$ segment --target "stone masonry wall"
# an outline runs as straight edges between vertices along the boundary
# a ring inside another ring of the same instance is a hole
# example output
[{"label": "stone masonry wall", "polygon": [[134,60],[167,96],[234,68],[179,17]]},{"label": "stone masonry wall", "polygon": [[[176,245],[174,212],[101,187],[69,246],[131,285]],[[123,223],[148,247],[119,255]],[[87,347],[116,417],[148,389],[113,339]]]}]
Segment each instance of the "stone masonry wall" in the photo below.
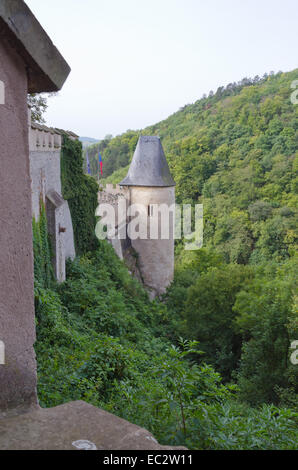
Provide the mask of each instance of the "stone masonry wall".
[{"label": "stone masonry wall", "polygon": [[[105,188],[101,187],[101,189],[98,193],[98,201],[99,205],[108,204],[114,208],[115,212],[115,225],[118,229],[118,204],[119,200],[124,199],[127,201],[129,200],[129,192],[126,188],[122,188],[118,185],[114,186],[113,184],[107,184]],[[127,241],[123,240],[119,240],[116,236],[116,238],[107,239],[113,247],[117,255],[121,259],[125,259],[125,251],[127,246]]]},{"label": "stone masonry wall", "polygon": [[[75,255],[75,248],[72,222],[68,202],[62,199],[60,159],[61,153],[62,136],[59,130],[33,123],[32,122],[29,134],[30,150],[30,166],[33,215],[37,221],[40,213],[40,200],[42,199],[46,207],[51,237],[54,250],[54,258],[53,263],[57,280],[61,282],[65,281],[65,260],[68,258],[74,259]],[[51,194],[54,199],[52,204],[49,199]],[[54,203],[59,200],[58,206]],[[49,214],[49,208],[51,208],[51,214]]]},{"label": "stone masonry wall", "polygon": [[[169,239],[140,239],[132,240],[132,246],[138,254],[138,264],[144,284],[150,292],[152,297],[163,294],[173,279],[174,271],[174,219],[170,219]],[[130,186],[130,204],[142,204],[144,207],[144,212],[141,216],[144,224],[146,223],[149,228],[150,220],[147,210],[149,205],[159,205],[164,204],[169,207],[175,205],[175,187],[142,187]],[[159,216],[159,225],[162,222]]]},{"label": "stone masonry wall", "polygon": [[[173,279],[174,271],[174,218],[170,219],[170,238],[162,240],[159,233],[159,239],[153,240],[154,239],[120,240],[117,238],[112,238],[108,240],[111,243],[120,259],[125,259],[130,269],[138,279],[142,281],[150,293],[152,298],[165,292],[166,289]],[[151,217],[148,217],[148,206],[152,204],[159,205],[164,204],[169,207],[175,205],[175,187],[135,187],[137,186],[124,187],[108,185],[100,191],[98,197],[99,204],[109,204],[117,209],[119,199],[125,198],[127,202],[127,206],[134,204],[143,204],[143,213],[139,215],[143,224],[147,224],[148,230]],[[133,267],[131,261],[133,258],[131,250],[137,253],[137,263]],[[161,221],[160,216],[157,215],[160,225]],[[118,227],[118,221],[116,216],[116,227]],[[126,220],[127,225],[130,220]]]}]

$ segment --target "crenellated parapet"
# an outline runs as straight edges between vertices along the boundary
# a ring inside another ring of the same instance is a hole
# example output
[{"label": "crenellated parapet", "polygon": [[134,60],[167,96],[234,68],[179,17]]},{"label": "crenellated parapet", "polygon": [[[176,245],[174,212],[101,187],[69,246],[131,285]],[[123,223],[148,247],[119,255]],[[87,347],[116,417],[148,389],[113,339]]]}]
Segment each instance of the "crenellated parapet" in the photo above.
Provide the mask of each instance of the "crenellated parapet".
[{"label": "crenellated parapet", "polygon": [[46,152],[51,151],[60,151],[62,144],[62,136],[61,132],[56,129],[47,127],[48,126],[41,125],[37,123],[31,123],[31,126],[29,134],[29,143],[30,151],[42,151]]},{"label": "crenellated parapet", "polygon": [[119,194],[123,194],[127,193],[128,189],[118,184],[114,185],[115,184],[108,183],[104,188],[103,185],[100,185],[100,189],[101,191],[105,191],[107,193],[116,195]]},{"label": "crenellated parapet", "polygon": [[77,140],[79,137],[75,133],[45,126],[31,121],[31,125],[29,129],[29,145],[30,151],[41,151],[46,152],[53,151],[60,151],[62,146],[63,138],[64,133],[72,140]]}]

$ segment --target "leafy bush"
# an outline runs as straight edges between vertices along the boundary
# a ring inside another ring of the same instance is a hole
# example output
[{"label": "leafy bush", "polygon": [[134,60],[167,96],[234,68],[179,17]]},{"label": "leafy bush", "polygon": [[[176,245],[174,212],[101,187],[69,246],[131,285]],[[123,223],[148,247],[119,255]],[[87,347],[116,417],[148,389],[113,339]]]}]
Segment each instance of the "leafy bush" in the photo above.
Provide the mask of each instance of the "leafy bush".
[{"label": "leafy bush", "polygon": [[[66,283],[46,289],[36,280],[35,296],[37,327],[37,341],[35,346],[38,360],[38,393],[41,406],[46,407],[54,406],[73,400],[81,399],[146,428],[163,444],[182,444],[194,449],[279,449],[294,448],[298,439],[295,427],[296,415],[290,410],[267,407],[254,410],[237,402],[238,389],[235,385],[227,386],[222,384],[220,375],[209,365],[205,364],[206,355],[201,354],[195,341],[179,340],[175,333],[177,325],[165,303],[157,301],[151,303],[142,287],[129,274],[123,262],[119,260],[108,243],[100,242],[98,250],[68,263]],[[209,265],[206,257],[205,270]]]},{"label": "leafy bush", "polygon": [[186,320],[185,327],[185,334],[189,337],[193,338],[199,341],[202,349],[206,354],[206,360],[216,368],[226,380],[231,380],[231,373],[236,367],[240,358],[241,352],[241,338],[235,327],[235,321],[236,317],[233,307],[236,300],[237,293],[242,289],[243,285],[249,283],[252,276],[252,270],[248,267],[236,265],[228,265],[228,266],[217,268],[210,268],[207,272],[200,275],[192,286],[187,290],[187,298],[183,314]]}]

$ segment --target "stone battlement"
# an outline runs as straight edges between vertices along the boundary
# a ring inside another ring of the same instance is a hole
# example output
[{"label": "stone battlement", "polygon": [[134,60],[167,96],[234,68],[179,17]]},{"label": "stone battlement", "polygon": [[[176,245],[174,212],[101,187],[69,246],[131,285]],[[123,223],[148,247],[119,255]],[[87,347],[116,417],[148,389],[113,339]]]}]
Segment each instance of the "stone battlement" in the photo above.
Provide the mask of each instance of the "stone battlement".
[{"label": "stone battlement", "polygon": [[61,149],[62,141],[62,135],[58,130],[34,123],[32,123],[29,134],[29,141],[30,151],[58,151]]},{"label": "stone battlement", "polygon": [[108,183],[105,187],[102,185],[100,185],[100,188],[101,192],[105,192],[107,193],[116,195],[122,193],[120,194],[124,194],[128,192],[128,189],[118,184],[114,185],[115,184]]},{"label": "stone battlement", "polygon": [[[78,136],[72,132],[49,127],[31,121],[31,125],[29,128],[29,145],[30,151],[42,151],[46,152],[51,151],[60,151],[62,144],[63,134],[65,134],[72,140],[77,140]],[[31,119],[30,112],[29,113],[29,119]]]}]

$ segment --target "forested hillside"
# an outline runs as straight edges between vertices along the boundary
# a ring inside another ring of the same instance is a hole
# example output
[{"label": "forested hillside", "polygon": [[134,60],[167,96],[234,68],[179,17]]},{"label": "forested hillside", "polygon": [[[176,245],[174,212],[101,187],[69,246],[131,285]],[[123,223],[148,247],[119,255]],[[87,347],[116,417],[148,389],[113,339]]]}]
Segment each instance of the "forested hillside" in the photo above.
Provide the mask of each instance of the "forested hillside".
[{"label": "forested hillside", "polygon": [[[37,329],[37,353],[39,368],[39,398],[43,406],[51,406],[75,399],[83,399],[148,428],[162,443],[185,444],[190,448],[209,449],[297,449],[297,402],[298,366],[291,362],[291,343],[298,339],[296,230],[297,225],[298,107],[290,102],[291,82],[298,77],[298,70],[233,84],[185,107],[161,123],[144,130],[142,134],[160,135],[173,176],[177,183],[176,194],[178,203],[204,203],[204,248],[193,252],[184,251],[182,241],[177,241],[175,279],[163,299],[150,302],[145,292],[106,242],[95,244],[92,236],[78,230],[77,242],[81,249],[81,257],[68,264],[68,280],[58,287],[49,274],[45,220],[34,226]],[[117,182],[125,175],[140,132],[129,131],[121,136],[110,138],[88,149],[91,166],[96,174],[98,147],[103,157],[105,181]],[[65,165],[66,179],[71,185],[72,166]],[[80,194],[74,193],[73,207],[80,203]],[[76,149],[75,158],[82,163],[80,152]],[[76,177],[81,177],[76,163]]]},{"label": "forested hillside", "polygon": [[[298,76],[297,69],[291,72],[266,75],[249,79],[223,87],[192,104],[186,106],[165,120],[140,132],[131,131],[100,144],[103,153],[106,181],[117,183],[125,176],[139,134],[158,134],[161,138],[173,176],[177,184],[176,195],[178,203],[202,203],[204,207],[204,256],[209,257],[207,271],[202,273],[201,260],[203,253],[186,254],[177,242],[175,286],[179,284],[182,294],[172,305],[183,319],[185,333],[198,339],[208,352],[208,360],[229,380],[237,373],[246,398],[257,403],[263,400],[277,400],[276,388],[287,385],[289,340],[298,337],[298,332],[289,331],[289,325],[297,325],[297,313],[293,299],[297,270],[295,259],[297,235],[298,106],[291,103],[291,84]],[[261,362],[258,373],[253,367]],[[293,323],[288,319],[293,316]]]},{"label": "forested hillside", "polygon": [[[256,264],[265,260],[284,260],[293,254],[295,241],[295,209],[297,205],[297,190],[298,106],[293,105],[290,100],[292,82],[298,75],[298,69],[289,73],[281,73],[251,80],[245,79],[239,84],[231,84],[190,105],[186,106],[166,120],[144,130],[142,134],[158,134],[161,138],[173,176],[177,184],[176,193],[178,203],[204,203],[205,225],[204,232],[205,246],[222,253],[226,261],[242,264],[252,263]],[[103,141],[99,144],[104,160],[104,176],[108,182],[118,182],[125,175],[140,132],[130,131],[120,136]],[[97,146],[89,148],[89,157],[96,158]]]}]

